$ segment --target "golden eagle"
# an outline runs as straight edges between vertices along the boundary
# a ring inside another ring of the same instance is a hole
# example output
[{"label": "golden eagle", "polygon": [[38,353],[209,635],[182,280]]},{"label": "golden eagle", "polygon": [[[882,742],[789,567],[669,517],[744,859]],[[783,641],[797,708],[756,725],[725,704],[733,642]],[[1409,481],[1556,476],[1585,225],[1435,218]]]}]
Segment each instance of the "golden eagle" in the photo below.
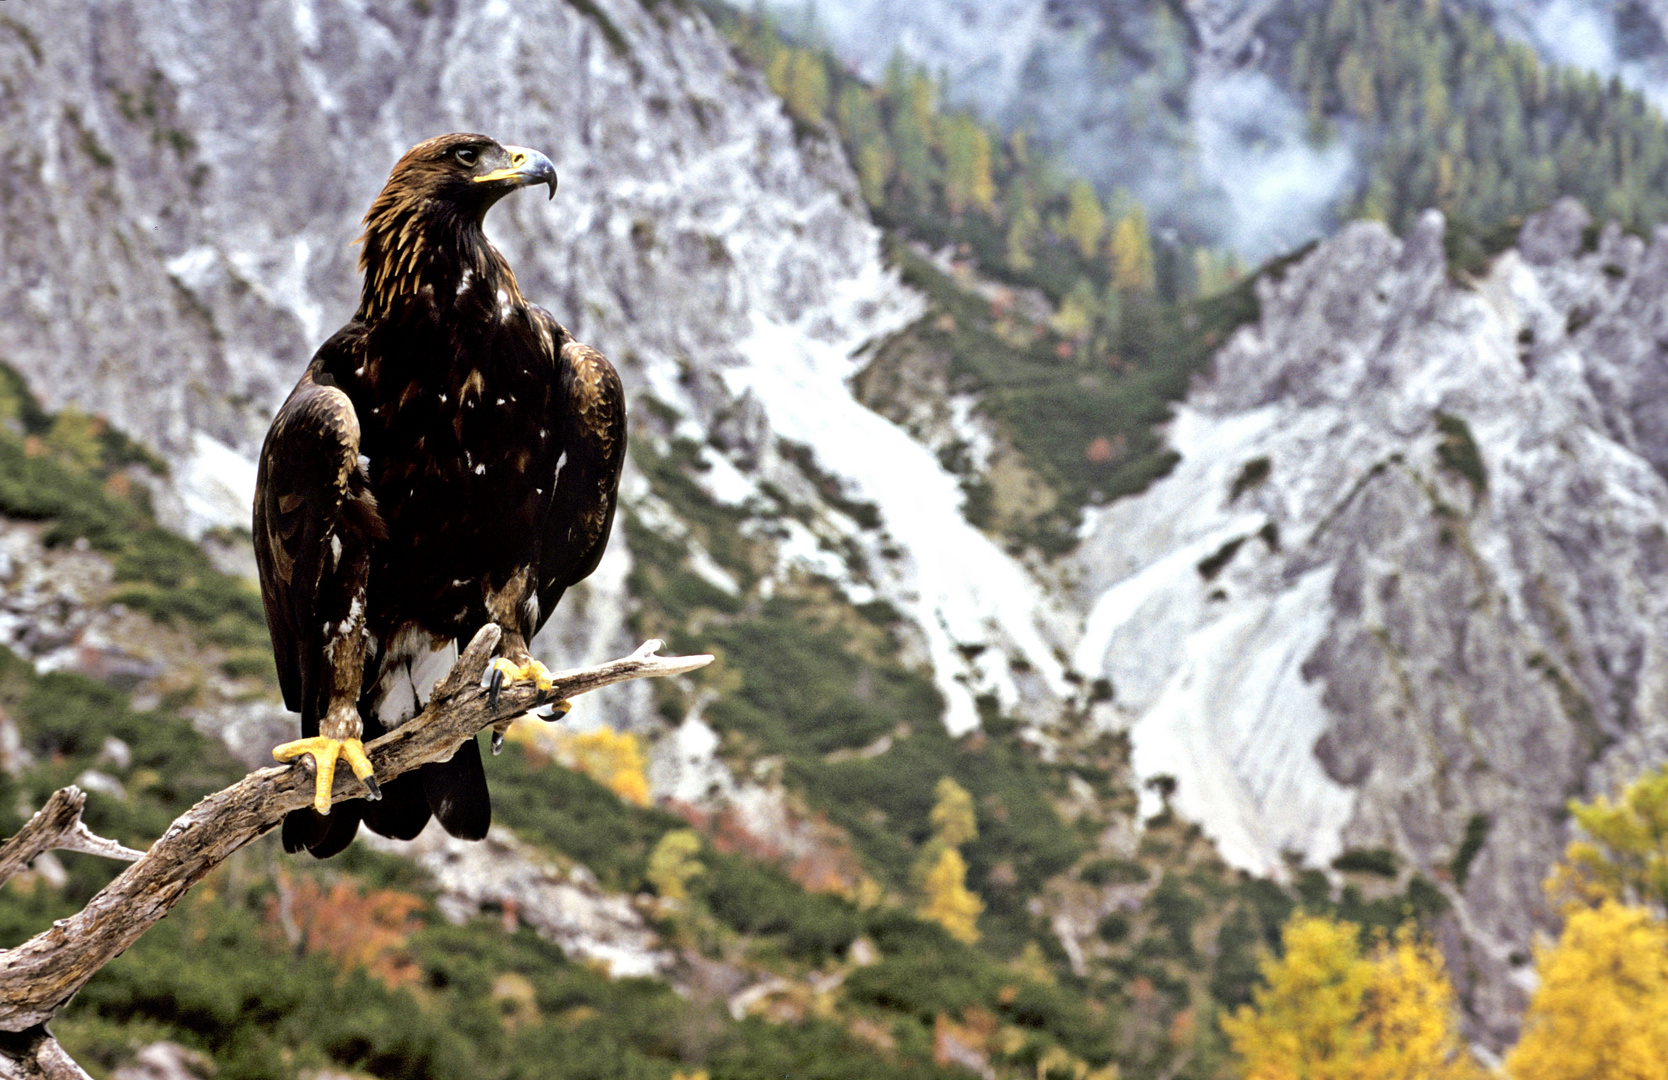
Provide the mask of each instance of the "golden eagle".
[{"label": "golden eagle", "polygon": [[[410,840],[434,815],[451,835],[477,840],[487,833],[491,812],[478,743],[470,739],[453,756],[378,786],[361,743],[416,716],[464,642],[489,620],[505,631],[488,676],[495,696],[502,679],[532,678],[546,689],[550,675],[527,648],[565,591],[596,568],[611,529],[626,440],[623,388],[611,363],[522,296],[510,266],[483,234],[483,218],[492,205],[516,188],[547,183],[554,198],[558,178],[547,156],[476,134],[449,134],[425,141],[402,156],[364,219],[361,302],[351,321],[323,344],[274,420],[262,450],[254,509],[254,539],[264,601],[286,705],[301,714],[302,739],[274,750],[280,761],[311,754],[317,771],[315,806],[288,814],[282,832],[285,849],[329,857],[351,842],[361,820],[382,835]],[[366,799],[329,808],[336,757],[343,756],[366,787]]]}]

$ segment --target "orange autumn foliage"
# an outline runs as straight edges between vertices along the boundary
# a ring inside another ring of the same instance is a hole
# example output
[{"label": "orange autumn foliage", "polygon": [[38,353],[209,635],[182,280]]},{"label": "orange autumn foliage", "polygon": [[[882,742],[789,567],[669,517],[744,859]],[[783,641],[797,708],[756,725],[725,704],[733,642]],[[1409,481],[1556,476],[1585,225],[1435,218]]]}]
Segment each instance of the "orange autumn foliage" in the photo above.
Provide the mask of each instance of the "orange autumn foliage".
[{"label": "orange autumn foliage", "polygon": [[268,899],[267,916],[269,924],[293,927],[300,939],[295,942],[304,952],[329,954],[344,972],[361,967],[393,989],[414,983],[420,975],[419,968],[404,950],[408,938],[423,924],[414,915],[424,905],[420,897],[394,890],[363,890],[352,880],[340,880],[327,889],[312,877],[293,879],[286,873],[279,876],[279,895]]}]

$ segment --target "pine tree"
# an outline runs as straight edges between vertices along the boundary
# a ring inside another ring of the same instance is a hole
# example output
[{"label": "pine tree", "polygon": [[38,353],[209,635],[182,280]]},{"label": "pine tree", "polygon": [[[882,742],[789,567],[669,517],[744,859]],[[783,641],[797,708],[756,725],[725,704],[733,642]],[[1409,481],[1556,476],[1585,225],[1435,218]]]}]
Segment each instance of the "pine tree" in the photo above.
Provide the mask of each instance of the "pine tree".
[{"label": "pine tree", "polygon": [[836,122],[852,154],[864,198],[872,207],[884,204],[886,186],[891,178],[894,166],[893,156],[887,142],[880,110],[871,91],[859,82],[851,79],[843,86],[836,107]]},{"label": "pine tree", "polygon": [[945,197],[952,214],[959,216],[968,205],[988,213],[995,209],[995,187],[991,175],[991,146],[989,136],[973,118],[963,112],[942,119],[939,126],[945,164]]},{"label": "pine tree", "polygon": [[1120,218],[1114,228],[1111,245],[1112,281],[1119,289],[1131,292],[1149,293],[1155,288],[1155,271],[1153,251],[1143,209],[1136,203],[1128,214]]},{"label": "pine tree", "polygon": [[898,178],[918,209],[930,209],[936,205],[936,191],[940,178],[940,171],[933,150],[933,85],[923,73],[917,71],[897,81],[888,73],[888,94],[891,111],[890,131]]},{"label": "pine tree", "polygon": [[1021,274],[1030,270],[1035,266],[1034,251],[1043,234],[1042,221],[1027,184],[1019,177],[1010,189],[1007,215],[1009,223],[1006,235],[1006,261],[1009,268]]},{"label": "pine tree", "polygon": [[1085,259],[1093,259],[1099,251],[1106,231],[1106,216],[1092,186],[1085,180],[1080,179],[1071,185],[1068,194],[1068,208],[1065,223],[1066,236],[1074,243]]}]

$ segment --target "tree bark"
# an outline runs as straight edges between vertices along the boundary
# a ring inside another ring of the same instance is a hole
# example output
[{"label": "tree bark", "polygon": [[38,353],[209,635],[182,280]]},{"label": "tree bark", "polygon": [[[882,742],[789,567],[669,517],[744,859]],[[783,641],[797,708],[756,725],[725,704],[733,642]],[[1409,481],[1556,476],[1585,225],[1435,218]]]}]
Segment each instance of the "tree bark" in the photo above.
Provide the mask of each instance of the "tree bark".
[{"label": "tree bark", "polygon": [[86,796],[78,787],[71,785],[54,793],[43,808],[26,823],[17,834],[0,846],[0,885],[8,880],[42,853],[51,850],[70,850],[135,862],[145,854],[92,833],[80,819]]}]

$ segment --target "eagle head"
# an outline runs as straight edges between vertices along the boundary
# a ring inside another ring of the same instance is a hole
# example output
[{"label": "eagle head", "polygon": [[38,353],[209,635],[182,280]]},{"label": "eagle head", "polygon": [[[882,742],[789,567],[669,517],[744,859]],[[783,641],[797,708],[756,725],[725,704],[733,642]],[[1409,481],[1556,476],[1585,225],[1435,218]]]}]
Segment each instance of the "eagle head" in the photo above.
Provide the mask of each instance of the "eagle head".
[{"label": "eagle head", "polygon": [[485,214],[498,200],[518,188],[543,183],[553,199],[558,183],[555,167],[547,156],[529,148],[502,144],[483,134],[455,133],[431,138],[411,148],[396,162],[384,187],[365,216],[359,267],[365,274],[365,310],[384,310],[401,296],[413,294],[435,270],[454,275],[479,260],[489,249],[480,230]]}]

